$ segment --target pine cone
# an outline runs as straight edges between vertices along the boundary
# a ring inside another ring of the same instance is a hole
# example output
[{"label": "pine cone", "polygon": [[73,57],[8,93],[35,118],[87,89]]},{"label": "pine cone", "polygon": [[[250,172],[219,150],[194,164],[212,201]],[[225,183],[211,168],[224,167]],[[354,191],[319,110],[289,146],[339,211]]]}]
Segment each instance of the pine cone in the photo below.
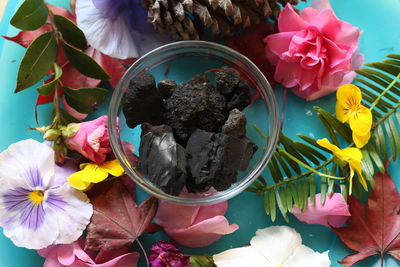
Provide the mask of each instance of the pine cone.
[{"label": "pine cone", "polygon": [[210,29],[211,33],[222,37],[231,35],[243,28],[266,21],[266,16],[274,20],[279,16],[281,6],[285,6],[288,2],[295,6],[299,0],[142,0],[142,4],[148,11],[148,21],[153,24],[156,30],[160,32],[168,32],[174,40],[203,39],[206,28]]}]

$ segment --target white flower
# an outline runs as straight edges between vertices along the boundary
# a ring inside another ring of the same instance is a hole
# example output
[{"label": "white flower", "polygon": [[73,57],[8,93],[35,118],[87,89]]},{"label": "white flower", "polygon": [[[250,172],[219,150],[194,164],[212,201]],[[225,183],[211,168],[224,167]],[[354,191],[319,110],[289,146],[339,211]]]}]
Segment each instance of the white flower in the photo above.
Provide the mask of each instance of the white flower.
[{"label": "white flower", "polygon": [[267,228],[257,230],[256,234],[250,241],[250,246],[232,249],[220,253],[213,256],[214,261],[217,267],[240,267],[244,266],[249,267],[330,267],[330,262],[327,251],[322,254],[314,251],[309,247],[302,245],[302,241],[301,237],[294,229],[287,226],[272,226]]},{"label": "white flower", "polygon": [[48,145],[29,139],[12,144],[8,149],[0,153],[0,225],[3,229],[5,235],[13,241],[15,245],[32,249],[41,249],[53,244],[72,243],[80,237],[89,222],[93,212],[93,208],[85,194],[70,187],[65,178],[75,170],[68,170],[70,166],[62,168],[56,167],[54,160],[54,152]]},{"label": "white flower", "polygon": [[[115,14],[115,18],[110,18],[100,10],[93,4],[93,0],[77,0],[76,5],[77,25],[84,33],[90,45],[101,52],[112,57],[121,59],[136,58],[153,49],[168,42],[170,40],[164,35],[156,32],[150,33],[142,33],[131,28],[128,20],[132,18],[127,17],[123,10]],[[114,4],[118,4],[122,1],[118,1]]]}]

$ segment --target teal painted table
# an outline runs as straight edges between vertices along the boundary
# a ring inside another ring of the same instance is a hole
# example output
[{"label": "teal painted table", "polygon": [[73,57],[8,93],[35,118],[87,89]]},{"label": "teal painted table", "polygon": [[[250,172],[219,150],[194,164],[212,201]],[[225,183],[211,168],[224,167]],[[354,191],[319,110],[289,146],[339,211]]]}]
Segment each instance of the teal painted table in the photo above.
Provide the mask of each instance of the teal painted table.
[{"label": "teal painted table", "polygon": [[[366,62],[381,60],[386,53],[400,53],[400,30],[398,26],[400,11],[400,0],[354,0],[350,1],[336,0],[331,0],[333,8],[338,17],[360,28],[363,32],[360,43],[360,50],[365,56]],[[34,89],[24,91],[16,95],[12,93],[14,88],[19,64],[25,50],[16,44],[0,39],[0,121],[1,125],[0,138],[0,150],[6,149],[10,144],[24,139],[31,138],[42,140],[39,134],[27,129],[36,125],[34,118],[34,106],[37,94]],[[264,212],[262,203],[257,195],[245,192],[229,201],[227,216],[230,222],[240,225],[239,230],[232,234],[222,238],[211,246],[200,249],[184,249],[185,253],[200,254],[205,253],[214,254],[227,249],[247,244],[257,229],[266,227],[272,224],[269,218]],[[296,133],[301,133],[317,138],[326,136],[313,111],[312,106],[317,105],[333,111],[334,96],[329,96],[319,100],[309,103],[289,94],[285,117],[284,132],[292,136]],[[290,215],[290,225],[302,234],[303,243],[320,252],[330,250],[329,254],[332,262],[332,267],[341,266],[336,262],[351,252],[327,227],[303,224]],[[43,259],[33,251],[15,247],[12,242],[0,234],[0,267],[13,267],[42,266]],[[0,34],[10,36],[15,35],[18,31],[9,25],[9,19],[23,0],[11,0],[7,5],[0,27]],[[161,233],[153,235],[144,236],[140,239],[148,249],[155,241],[168,238]],[[39,111],[39,120],[42,125],[48,123],[51,112],[51,106],[40,106]],[[400,189],[400,162],[390,164],[389,171]],[[371,267],[380,266],[378,257],[373,257],[354,267]],[[385,261],[387,267],[400,266],[393,258],[387,257]],[[69,0],[54,0],[49,2],[67,7]],[[106,113],[107,103],[98,111],[97,115]],[[279,225],[286,224],[280,217],[274,224]],[[276,90],[277,98],[281,103],[282,92]],[[146,197],[145,193],[140,191],[139,196],[142,200]],[[301,4],[300,9],[307,5]]]}]

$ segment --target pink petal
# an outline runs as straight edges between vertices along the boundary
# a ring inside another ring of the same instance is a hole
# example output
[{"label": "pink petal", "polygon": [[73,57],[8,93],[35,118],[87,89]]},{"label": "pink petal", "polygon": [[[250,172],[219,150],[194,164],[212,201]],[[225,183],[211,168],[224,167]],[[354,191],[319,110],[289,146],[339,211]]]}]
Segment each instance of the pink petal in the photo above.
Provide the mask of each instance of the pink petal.
[{"label": "pink petal", "polygon": [[268,53],[272,53],[278,56],[279,56],[288,50],[291,41],[296,32],[281,32],[283,33],[272,34],[267,36],[264,40],[264,41],[267,45],[267,59],[268,57]]},{"label": "pink petal", "polygon": [[335,227],[339,227],[340,226],[347,221],[348,217],[351,216],[346,202],[340,193],[334,193],[331,197],[327,197],[326,201],[323,207],[320,200],[322,195],[317,193],[315,201],[315,206],[311,205],[310,198],[308,201],[308,205],[305,211],[302,213],[298,207],[293,208],[292,212],[299,220],[308,224],[318,224]]},{"label": "pink petal", "polygon": [[57,250],[55,249],[51,251],[49,255],[47,255],[46,259],[43,265],[43,267],[66,267],[60,263],[59,262],[57,256]]},{"label": "pink petal", "polygon": [[339,20],[334,13],[332,9],[324,9],[312,20],[311,24],[317,27],[324,36],[330,39],[335,40],[337,35],[341,31],[341,27],[342,21]]},{"label": "pink petal", "polygon": [[317,9],[311,8],[306,8],[304,9],[303,9],[300,16],[306,21],[309,23],[311,23],[314,18],[319,14],[319,11]]},{"label": "pink petal", "polygon": [[51,245],[43,249],[36,250],[36,251],[40,256],[45,258],[48,257],[50,253],[54,250],[56,250],[57,246],[60,246],[58,245]]},{"label": "pink petal", "polygon": [[165,228],[185,228],[190,226],[194,221],[200,209],[200,206],[186,206],[160,200],[158,208],[157,213],[154,219],[156,223]]},{"label": "pink petal", "polygon": [[229,223],[225,217],[221,216],[217,216],[210,219],[206,220],[194,225],[187,228],[164,228],[165,232],[174,240],[182,245],[193,248],[208,246],[218,240],[222,235],[229,234],[235,231],[239,228],[236,224],[229,225]]},{"label": "pink petal", "polygon": [[228,206],[228,201],[224,201],[219,203],[207,206],[201,206],[197,214],[197,216],[195,220],[192,224],[196,224],[201,222],[202,221],[218,216],[222,216],[226,213]]},{"label": "pink petal", "polygon": [[72,264],[75,260],[74,250],[74,246],[71,244],[62,244],[64,245],[60,245],[57,250],[57,258],[60,264],[67,266]]},{"label": "pink petal", "polygon": [[84,241],[85,242],[83,237],[80,237],[77,241],[73,243],[74,250],[74,254],[78,260],[89,263],[94,264],[96,264],[95,263],[89,255],[83,250],[84,245]]},{"label": "pink petal", "polygon": [[307,22],[293,9],[292,5],[288,3],[285,7],[281,12],[278,19],[278,23],[279,31],[282,32],[290,32],[303,30],[309,26],[309,23]]},{"label": "pink petal", "polygon": [[297,85],[296,81],[295,80],[295,75],[296,69],[300,68],[298,63],[290,63],[283,61],[279,61],[275,71],[274,78],[278,83],[279,81],[283,85],[288,88],[291,88]]}]

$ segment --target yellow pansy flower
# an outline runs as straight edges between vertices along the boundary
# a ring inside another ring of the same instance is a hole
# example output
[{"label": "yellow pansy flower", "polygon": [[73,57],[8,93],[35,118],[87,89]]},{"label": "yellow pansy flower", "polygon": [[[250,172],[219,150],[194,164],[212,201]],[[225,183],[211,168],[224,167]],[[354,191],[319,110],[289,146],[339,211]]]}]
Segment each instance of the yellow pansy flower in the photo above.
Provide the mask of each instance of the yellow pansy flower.
[{"label": "yellow pansy flower", "polygon": [[337,119],[343,123],[348,122],[352,131],[353,140],[356,146],[360,148],[367,144],[370,138],[370,132],[372,125],[372,115],[371,110],[361,104],[362,97],[361,90],[357,86],[350,84],[345,84],[339,88],[337,92],[336,115]]},{"label": "yellow pansy flower", "polygon": [[327,138],[317,140],[317,143],[321,146],[329,150],[339,159],[348,163],[349,164],[350,172],[349,180],[350,186],[349,192],[351,196],[352,190],[352,183],[354,175],[354,171],[356,171],[358,175],[359,180],[364,189],[367,191],[368,189],[366,181],[362,174],[361,162],[362,160],[362,154],[360,149],[353,147],[341,149],[335,145],[331,144]]},{"label": "yellow pansy flower", "polygon": [[115,176],[113,177],[118,177],[124,174],[124,170],[120,164],[117,160],[110,160],[112,161],[107,161],[101,164],[89,163],[84,163],[79,165],[81,170],[73,174],[68,177],[68,182],[70,185],[72,187],[79,190],[87,190],[92,183],[98,183],[103,181],[110,175]]}]

